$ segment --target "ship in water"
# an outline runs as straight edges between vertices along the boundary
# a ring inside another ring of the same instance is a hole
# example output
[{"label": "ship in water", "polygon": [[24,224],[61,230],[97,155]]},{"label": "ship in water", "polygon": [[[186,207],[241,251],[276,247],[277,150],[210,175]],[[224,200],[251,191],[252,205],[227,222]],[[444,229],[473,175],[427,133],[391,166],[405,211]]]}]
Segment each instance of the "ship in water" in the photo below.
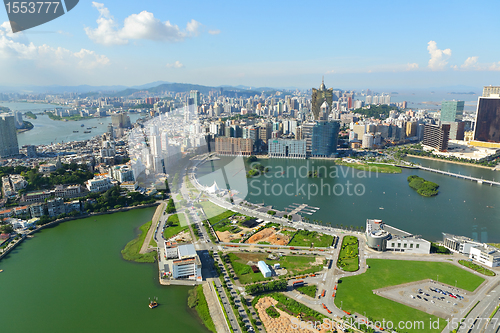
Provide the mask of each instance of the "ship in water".
[{"label": "ship in water", "polygon": [[80,131],[74,130],[73,133],[78,133]]},{"label": "ship in water", "polygon": [[84,131],[83,133],[87,134],[92,132],[90,131]]},{"label": "ship in water", "polygon": [[157,301],[157,298],[154,298],[152,301],[150,298],[149,307],[150,308],[152,309],[155,308],[159,305]]},{"label": "ship in water", "polygon": [[81,124],[81,127],[84,127],[84,124]]}]

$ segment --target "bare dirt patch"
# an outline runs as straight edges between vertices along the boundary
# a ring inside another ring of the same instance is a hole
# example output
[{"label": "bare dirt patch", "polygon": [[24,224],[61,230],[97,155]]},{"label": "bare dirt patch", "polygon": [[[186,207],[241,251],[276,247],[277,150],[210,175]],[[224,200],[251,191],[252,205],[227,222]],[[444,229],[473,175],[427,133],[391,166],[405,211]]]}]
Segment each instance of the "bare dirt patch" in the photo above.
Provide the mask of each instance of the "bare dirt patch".
[{"label": "bare dirt patch", "polygon": [[260,299],[257,303],[255,307],[263,324],[265,328],[268,333],[290,333],[295,332],[299,333],[314,332],[326,332],[326,330],[319,331],[315,329],[304,329],[300,327],[296,328],[297,325],[293,325],[296,321],[292,322],[291,320],[292,316],[281,310],[277,308],[274,308],[280,313],[280,317],[276,318],[271,318],[265,311],[268,307],[276,305],[278,302],[274,299],[270,297],[265,297]]},{"label": "bare dirt patch", "polygon": [[260,242],[267,242],[273,245],[287,245],[290,240],[290,237],[279,233],[273,228],[266,228],[251,236],[245,243],[256,244]]}]

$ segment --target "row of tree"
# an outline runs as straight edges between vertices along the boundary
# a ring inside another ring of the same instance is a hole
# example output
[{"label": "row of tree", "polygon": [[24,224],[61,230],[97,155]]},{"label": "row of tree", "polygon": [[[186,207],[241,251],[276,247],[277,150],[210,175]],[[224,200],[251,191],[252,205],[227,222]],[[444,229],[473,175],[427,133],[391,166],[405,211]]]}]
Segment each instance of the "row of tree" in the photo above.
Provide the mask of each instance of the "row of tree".
[{"label": "row of tree", "polygon": [[257,283],[249,285],[248,284],[245,288],[246,293],[251,294],[256,294],[265,292],[278,291],[285,291],[287,288],[287,280],[283,280],[279,279],[281,280],[277,280],[269,282],[265,284],[261,283]]}]

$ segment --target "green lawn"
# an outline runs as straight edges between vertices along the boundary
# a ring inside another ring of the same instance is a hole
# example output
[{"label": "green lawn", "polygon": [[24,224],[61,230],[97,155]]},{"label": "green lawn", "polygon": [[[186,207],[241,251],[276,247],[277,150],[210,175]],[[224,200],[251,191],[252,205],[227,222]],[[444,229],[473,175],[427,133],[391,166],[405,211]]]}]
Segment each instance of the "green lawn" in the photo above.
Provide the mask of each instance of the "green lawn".
[{"label": "green lawn", "polygon": [[[367,263],[370,268],[363,274],[342,278],[339,284],[334,303],[340,308],[342,302],[342,309],[352,313],[356,312],[361,314],[365,312],[370,319],[392,321],[396,326],[399,321],[423,321],[428,326],[430,317],[435,322],[436,317],[410,307],[373,294],[372,290],[389,286],[427,279],[436,279],[439,274],[439,282],[455,285],[457,280],[457,287],[470,291],[474,290],[485,280],[480,277],[466,271],[450,263],[397,260],[367,259]],[[446,320],[440,319],[440,330],[432,329],[426,326],[424,332],[442,332],[446,324]],[[415,332],[418,330],[408,330],[408,332]]]},{"label": "green lawn", "polygon": [[188,229],[187,222],[184,213],[179,213],[181,214],[176,214],[172,215],[167,219],[167,223],[172,221],[173,225],[166,228],[165,227],[164,234],[164,239],[168,239],[187,229]]},{"label": "green lawn", "polygon": [[367,172],[375,173],[401,173],[402,169],[399,167],[394,166],[390,165],[371,163],[367,164],[363,163],[363,164],[354,163],[340,162],[340,161],[335,163],[338,165],[351,167],[358,170],[363,170]]},{"label": "green lawn", "polygon": [[188,293],[188,306],[191,308],[195,308],[200,318],[205,326],[212,332],[216,333],[215,326],[209,312],[208,304],[205,297],[203,290],[203,285],[198,285],[192,289]]},{"label": "green lawn", "polygon": [[155,251],[144,254],[138,254],[143,244],[148,231],[153,221],[150,221],[140,227],[139,229],[141,233],[133,240],[126,244],[125,248],[121,251],[122,257],[126,260],[140,262],[155,262],[156,257],[158,253]]},{"label": "green lawn", "polygon": [[251,268],[247,263],[251,261],[255,263],[262,260],[272,266],[278,262],[283,268],[287,269],[288,273],[287,275],[308,274],[317,272],[323,269],[323,265],[314,265],[316,257],[312,256],[283,256],[277,260],[272,260],[268,259],[268,254],[264,253],[237,253],[229,252],[227,255],[236,274],[241,284],[245,284],[273,279],[271,278],[264,278],[261,272],[254,273]]},{"label": "green lawn", "polygon": [[459,262],[460,264],[476,271],[484,275],[489,276],[495,276],[495,273],[492,271],[483,267],[483,266],[473,263],[467,260],[459,260]]},{"label": "green lawn", "polygon": [[337,266],[345,271],[349,272],[353,272],[359,270],[358,242],[357,237],[353,236],[345,236],[343,239],[337,263]]},{"label": "green lawn", "polygon": [[205,215],[209,218],[214,217],[227,211],[223,208],[219,206],[214,204],[208,200],[200,203],[203,208]]},{"label": "green lawn", "polygon": [[317,286],[315,285],[309,285],[307,286],[303,286],[295,288],[295,289],[301,293],[309,296],[313,298],[315,298],[317,290]]},{"label": "green lawn", "polygon": [[332,245],[334,237],[330,235],[319,233],[315,231],[300,230],[295,233],[295,235],[288,245],[291,246],[296,246],[317,247],[328,247]]}]

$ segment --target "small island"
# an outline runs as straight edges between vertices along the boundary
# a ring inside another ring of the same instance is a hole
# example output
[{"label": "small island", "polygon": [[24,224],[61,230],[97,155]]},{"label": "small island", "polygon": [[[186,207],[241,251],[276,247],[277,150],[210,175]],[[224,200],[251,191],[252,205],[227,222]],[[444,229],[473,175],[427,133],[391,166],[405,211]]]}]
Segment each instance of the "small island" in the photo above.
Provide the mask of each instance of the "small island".
[{"label": "small island", "polygon": [[33,119],[37,119],[37,116],[31,111],[27,111],[29,112],[25,112],[24,115],[27,118]]},{"label": "small island", "polygon": [[262,164],[258,163],[257,163],[247,172],[246,176],[247,178],[251,178],[255,176],[259,176],[262,173],[266,173],[270,170],[269,169],[268,167],[264,167]]},{"label": "small island", "polygon": [[428,197],[435,196],[439,193],[438,189],[439,185],[433,182],[427,181],[424,179],[415,175],[410,175],[407,179],[409,186],[413,189],[417,191],[417,193],[423,196]]}]

